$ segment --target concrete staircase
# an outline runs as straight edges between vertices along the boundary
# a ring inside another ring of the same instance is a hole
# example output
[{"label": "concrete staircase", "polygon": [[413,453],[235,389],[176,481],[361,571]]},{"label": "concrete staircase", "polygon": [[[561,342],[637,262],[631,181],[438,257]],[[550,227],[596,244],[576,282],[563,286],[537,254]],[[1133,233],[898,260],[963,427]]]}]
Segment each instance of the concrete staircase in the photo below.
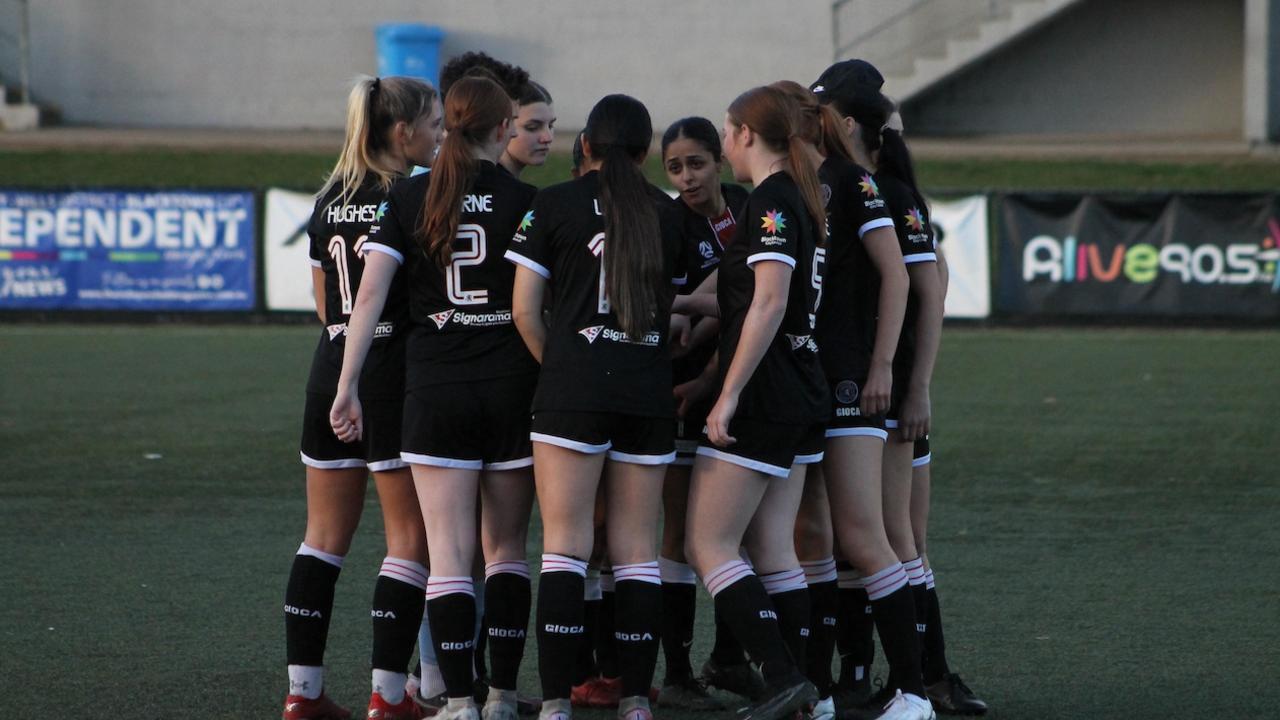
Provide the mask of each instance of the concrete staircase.
[{"label": "concrete staircase", "polygon": [[885,90],[900,102],[919,94],[986,57],[1011,42],[1040,26],[1082,0],[921,0],[895,2],[898,11],[851,41],[839,37],[841,24],[848,26],[848,18],[841,22],[840,13],[854,4],[850,0],[836,0],[832,7],[837,59],[862,57],[878,65],[886,76]]}]

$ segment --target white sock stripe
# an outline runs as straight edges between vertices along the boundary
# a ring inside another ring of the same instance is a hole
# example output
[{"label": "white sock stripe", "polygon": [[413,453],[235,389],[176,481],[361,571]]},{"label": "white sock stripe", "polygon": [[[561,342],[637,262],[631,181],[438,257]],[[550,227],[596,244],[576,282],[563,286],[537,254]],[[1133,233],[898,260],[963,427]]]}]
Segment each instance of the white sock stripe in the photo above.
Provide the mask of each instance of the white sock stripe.
[{"label": "white sock stripe", "polygon": [[599,574],[590,574],[586,576],[584,584],[584,600],[591,601],[598,601],[602,599],[602,595],[601,580]]},{"label": "white sock stripe", "polygon": [[570,557],[550,553],[542,555],[540,573],[559,572],[571,572],[583,577],[586,576],[587,562]]},{"label": "white sock stripe", "polygon": [[741,560],[731,560],[708,572],[703,579],[704,584],[713,598],[721,591],[744,577],[754,574],[750,566]]},{"label": "white sock stripe", "polygon": [[935,589],[935,584],[934,574],[931,568],[925,572],[925,584],[927,589]]},{"label": "white sock stripe", "polygon": [[485,575],[486,579],[495,575],[504,573],[517,575],[526,579],[530,579],[530,573],[528,561],[497,561],[485,564]]},{"label": "white sock stripe", "polygon": [[409,584],[421,590],[425,590],[428,582],[429,572],[422,564],[412,561],[388,556],[384,559],[378,575]]},{"label": "white sock stripe", "polygon": [[901,563],[895,563],[869,577],[863,579],[869,599],[876,600],[886,597],[900,589],[907,584],[907,577]]},{"label": "white sock stripe", "polygon": [[296,554],[314,557],[340,569],[343,567],[344,560],[344,556],[330,554],[310,546],[304,542],[300,546]]},{"label": "white sock stripe", "polygon": [[658,561],[615,566],[613,574],[615,583],[626,581],[635,581],[658,585],[662,582]]},{"label": "white sock stripe", "polygon": [[693,569],[686,563],[681,563],[659,556],[658,562],[662,582],[668,584],[697,584],[697,576]]},{"label": "white sock stripe", "polygon": [[800,563],[805,573],[806,582],[810,584],[833,582],[838,580],[838,573],[834,557],[829,557],[822,560]]},{"label": "white sock stripe", "polygon": [[799,567],[759,576],[768,595],[773,595],[807,588],[804,571]]},{"label": "white sock stripe", "polygon": [[468,576],[432,576],[428,579],[426,591],[426,599],[430,600],[453,594],[466,594],[475,597],[473,579]]},{"label": "white sock stripe", "polygon": [[906,572],[911,585],[920,585],[925,583],[925,575],[922,557],[918,557],[903,564],[903,568]]}]

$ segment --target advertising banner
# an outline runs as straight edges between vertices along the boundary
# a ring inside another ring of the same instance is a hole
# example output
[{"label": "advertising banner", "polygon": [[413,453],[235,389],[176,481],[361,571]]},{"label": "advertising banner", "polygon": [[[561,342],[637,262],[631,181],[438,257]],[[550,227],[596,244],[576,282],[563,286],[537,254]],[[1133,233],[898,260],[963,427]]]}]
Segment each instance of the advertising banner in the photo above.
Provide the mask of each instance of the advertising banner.
[{"label": "advertising banner", "polygon": [[955,318],[987,318],[991,311],[989,260],[988,204],[986,196],[977,195],[949,201],[930,200],[930,218],[937,231],[940,241],[939,248],[945,255],[949,273],[949,283],[945,307],[945,316]]},{"label": "advertising banner", "polygon": [[1280,318],[1280,281],[1275,270],[1280,257],[1280,196],[1273,194],[1226,194],[1218,195],[1085,196],[1073,195],[1008,195],[1001,198],[998,306],[1001,311],[1019,315]]},{"label": "advertising banner", "polygon": [[255,203],[251,192],[33,192],[0,189],[0,309],[88,309],[150,311],[249,311],[255,307]]},{"label": "advertising banner", "polygon": [[309,239],[306,228],[315,204],[315,197],[309,194],[271,188],[266,194],[265,211],[264,254],[266,309],[273,311],[315,311],[309,256]]}]

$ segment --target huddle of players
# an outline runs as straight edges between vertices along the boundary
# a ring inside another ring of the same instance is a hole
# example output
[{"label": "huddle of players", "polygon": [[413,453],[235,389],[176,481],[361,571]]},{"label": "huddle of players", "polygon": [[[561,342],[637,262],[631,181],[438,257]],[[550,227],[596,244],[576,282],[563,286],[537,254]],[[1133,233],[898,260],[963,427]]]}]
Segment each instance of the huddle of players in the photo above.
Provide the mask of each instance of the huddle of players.
[{"label": "huddle of players", "polygon": [[[388,554],[375,587],[372,718],[410,718],[421,713],[403,687],[423,607],[447,702],[439,716],[512,720],[521,709],[515,688],[532,601],[524,544],[535,488],[545,532],[536,614],[542,717],[568,720],[573,700],[610,695],[625,720],[647,720],[660,637],[669,669],[659,702],[701,709],[720,707],[693,678],[688,655],[697,577],[716,601],[717,646],[702,673],[708,682],[751,696],[746,718],[833,717],[837,710],[874,717],[929,718],[933,707],[975,713],[986,709],[945,666],[939,625],[928,638],[937,602],[926,590],[910,517],[913,441],[928,434],[928,387],[941,319],[941,283],[928,215],[875,69],[858,61],[834,65],[810,90],[788,82],[750,89],[729,105],[722,141],[709,120],[679,120],[663,137],[663,159],[680,198],[674,201],[645,181],[639,169],[654,136],[646,108],[626,95],[603,97],[587,117],[576,180],[537,191],[516,178],[525,165],[509,148],[529,105],[549,109],[550,97],[521,71],[476,53],[452,61],[442,75],[443,104],[430,86],[405,78],[370,79],[352,91],[344,155],[319,199],[309,232],[324,331],[314,360],[301,447],[308,474],[308,528],[290,576],[285,605],[290,681],[285,720],[350,716],[323,694],[323,652],[336,577],[359,516],[366,469],[373,472],[387,522]],[[614,641],[611,677],[582,680],[583,636],[591,624]],[[587,622],[589,559],[604,558],[612,584],[612,614]],[[870,698],[871,624],[878,628],[891,673],[883,691]],[[486,695],[475,699],[479,617],[492,664]],[[722,157],[754,191],[718,183]],[[840,630],[842,684],[829,673]],[[431,172],[391,183],[413,165],[431,165]],[[655,553],[659,515],[666,510],[661,559]],[[473,565],[483,557],[484,588],[474,588]],[[834,552],[851,564],[841,579]],[[447,134],[433,160],[441,119]]]}]

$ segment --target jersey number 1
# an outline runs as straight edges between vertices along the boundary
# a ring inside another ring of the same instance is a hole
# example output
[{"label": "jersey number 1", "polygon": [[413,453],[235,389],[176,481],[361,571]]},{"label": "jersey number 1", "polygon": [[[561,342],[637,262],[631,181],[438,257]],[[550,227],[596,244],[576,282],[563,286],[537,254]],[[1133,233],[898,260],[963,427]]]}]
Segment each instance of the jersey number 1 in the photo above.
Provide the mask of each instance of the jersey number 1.
[{"label": "jersey number 1", "polygon": [[610,304],[606,292],[606,278],[603,254],[604,248],[605,237],[604,233],[597,233],[588,244],[588,248],[593,255],[600,259],[600,269],[598,287],[598,305],[597,309],[599,314],[608,314],[610,311]]}]

